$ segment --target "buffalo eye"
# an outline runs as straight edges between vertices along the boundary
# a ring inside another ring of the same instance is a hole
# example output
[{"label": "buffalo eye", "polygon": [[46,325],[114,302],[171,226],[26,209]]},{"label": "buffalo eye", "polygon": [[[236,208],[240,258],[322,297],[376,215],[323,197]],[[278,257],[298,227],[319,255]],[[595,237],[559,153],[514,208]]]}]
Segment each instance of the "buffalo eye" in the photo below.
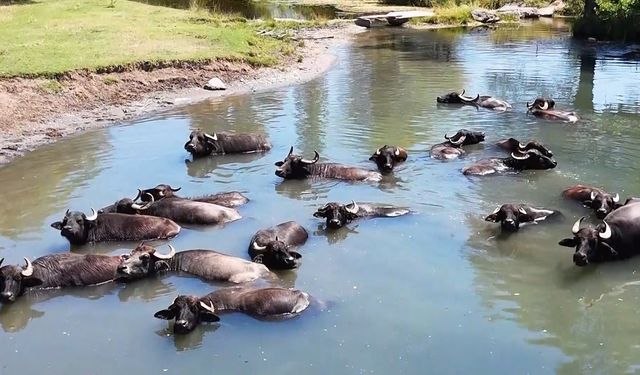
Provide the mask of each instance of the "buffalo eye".
[{"label": "buffalo eye", "polygon": [[140,255],[140,259],[145,262],[149,260],[150,259],[150,255],[147,253]]}]

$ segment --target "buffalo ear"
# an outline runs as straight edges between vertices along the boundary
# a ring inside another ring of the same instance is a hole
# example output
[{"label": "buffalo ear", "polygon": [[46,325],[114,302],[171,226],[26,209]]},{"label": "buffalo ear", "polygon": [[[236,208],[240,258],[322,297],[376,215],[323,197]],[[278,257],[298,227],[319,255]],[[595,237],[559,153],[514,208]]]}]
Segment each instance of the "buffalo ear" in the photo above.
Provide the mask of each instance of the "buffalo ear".
[{"label": "buffalo ear", "polygon": [[22,280],[22,284],[24,288],[29,288],[41,285],[43,282],[42,280],[36,277],[27,277],[29,278],[25,278]]},{"label": "buffalo ear", "polygon": [[375,154],[373,155],[368,159],[371,161],[376,161],[376,157]]},{"label": "buffalo ear", "polygon": [[492,222],[496,222],[498,221],[497,216],[497,214],[492,214],[485,217],[485,221]]},{"label": "buffalo ear", "polygon": [[560,246],[571,247],[575,247],[577,244],[575,239],[571,238],[568,238],[561,240],[559,243]]},{"label": "buffalo ear", "polygon": [[326,217],[325,213],[321,211],[317,211],[312,215],[317,218],[322,218]]},{"label": "buffalo ear", "polygon": [[284,163],[283,161],[279,161],[275,163],[275,166],[280,167],[285,164]]},{"label": "buffalo ear", "polygon": [[586,200],[582,202],[585,207],[592,208],[592,205],[593,201],[591,200]]},{"label": "buffalo ear", "polygon": [[63,226],[62,222],[58,221],[55,222],[50,225],[53,229],[54,228],[58,230],[61,230]]},{"label": "buffalo ear", "polygon": [[206,322],[215,322],[220,321],[220,318],[215,314],[208,311],[200,311],[200,317],[201,321]]},{"label": "buffalo ear", "polygon": [[156,318],[166,320],[170,320],[174,318],[175,317],[175,313],[171,310],[167,309],[163,310],[161,310],[155,313],[154,316]]},{"label": "buffalo ear", "polygon": [[303,257],[302,256],[300,253],[293,251],[289,251],[289,254],[295,258],[295,259],[299,259]]}]

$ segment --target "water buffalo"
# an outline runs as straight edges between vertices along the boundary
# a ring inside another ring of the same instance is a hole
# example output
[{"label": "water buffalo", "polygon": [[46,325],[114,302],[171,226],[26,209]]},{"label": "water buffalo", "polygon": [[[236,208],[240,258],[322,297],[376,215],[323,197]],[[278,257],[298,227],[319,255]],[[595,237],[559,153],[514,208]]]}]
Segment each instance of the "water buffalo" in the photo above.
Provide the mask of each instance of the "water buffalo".
[{"label": "water buffalo", "polygon": [[89,243],[107,241],[136,241],[158,239],[166,239],[174,237],[180,232],[181,227],[173,221],[169,219],[143,215],[130,215],[115,213],[107,213],[98,215],[92,207],[92,215],[88,217],[82,212],[67,210],[62,221],[52,222],[51,227],[61,231],[61,235],[67,238],[71,244],[78,245]]},{"label": "water buffalo", "polygon": [[[32,264],[28,259],[24,258],[26,264],[24,268],[12,265],[7,265],[0,268],[0,301],[4,303],[13,301],[24,293],[27,288],[51,288],[94,285],[115,280],[116,270],[122,259],[121,256],[91,255],[85,255],[70,253],[48,255],[35,259]],[[0,258],[0,266],[4,260]]]},{"label": "water buffalo", "polygon": [[504,204],[501,206],[496,208],[492,214],[488,215],[485,219],[487,221],[501,224],[501,229],[505,231],[514,232],[519,230],[521,224],[530,223],[535,223],[544,220],[548,217],[557,213],[556,211],[546,209],[536,208],[526,204]]},{"label": "water buffalo", "polygon": [[308,294],[299,290],[271,287],[267,288],[239,287],[220,288],[219,289],[202,297],[187,295],[178,296],[168,308],[155,313],[154,317],[166,320],[175,320],[174,333],[182,334],[190,332],[203,322],[215,322],[221,320],[215,313],[238,311],[258,318],[277,319],[293,318],[306,309],[310,304],[310,298]]},{"label": "water buffalo", "polygon": [[518,155],[513,152],[510,157],[504,158],[492,158],[479,161],[472,165],[465,167],[462,171],[464,175],[486,175],[510,171],[515,172],[530,169],[536,169],[540,170],[556,168],[557,162],[553,159],[543,155],[536,150],[530,150],[525,154]]},{"label": "water buffalo", "polygon": [[575,112],[569,111],[562,111],[554,110],[555,103],[553,99],[549,99],[541,97],[537,97],[532,104],[527,103],[527,112],[531,113],[537,117],[543,118],[549,120],[556,120],[566,122],[574,123],[579,120]]},{"label": "water buffalo", "polygon": [[531,140],[526,143],[522,143],[514,138],[509,138],[500,140],[495,144],[499,147],[511,153],[525,153],[530,150],[538,150],[541,154],[550,158],[553,157],[552,151],[546,147],[536,140]]},{"label": "water buffalo", "polygon": [[337,229],[356,219],[361,218],[388,217],[395,217],[404,215],[410,212],[408,209],[395,207],[388,205],[383,205],[368,203],[357,203],[353,201],[349,204],[342,204],[335,202],[331,202],[320,208],[313,214],[314,217],[325,218],[327,227]]},{"label": "water buffalo", "polygon": [[249,201],[249,199],[239,192],[234,191],[230,192],[225,192],[197,197],[181,197],[175,194],[178,191],[182,189],[180,187],[174,188],[166,184],[160,184],[155,187],[148,189],[139,189],[138,195],[134,201],[139,198],[143,201],[150,201],[151,197],[156,201],[166,198],[180,198],[198,202],[202,202],[214,204],[225,207],[232,208],[243,205]]},{"label": "water buffalo", "polygon": [[137,203],[133,200],[129,198],[124,198],[119,200],[112,205],[103,208],[99,212],[104,213],[115,212],[124,214],[135,215],[141,214],[171,219],[179,223],[188,224],[193,224],[214,225],[227,223],[241,219],[241,215],[234,209],[209,203],[193,201],[180,198],[166,198],[156,201],[148,193],[148,200],[143,203]]},{"label": "water buffalo", "polygon": [[620,198],[618,194],[613,195],[601,189],[594,187],[583,185],[574,185],[564,190],[562,194],[565,198],[580,201],[584,206],[594,209],[597,219],[603,219],[612,211],[622,206],[619,202]]},{"label": "water buffalo", "polygon": [[442,96],[437,97],[437,103],[466,104],[498,111],[505,111],[512,107],[509,103],[503,100],[491,97],[492,96],[481,96],[478,94],[475,98],[464,96],[465,91],[463,88],[462,93],[458,94],[457,92],[451,92]]},{"label": "water buffalo", "polygon": [[461,147],[465,145],[470,145],[479,143],[485,140],[485,135],[483,132],[471,131],[464,129],[459,129],[454,136],[450,137],[446,134],[445,135],[446,141],[432,146],[430,153],[431,158],[443,160],[454,159],[466,152]]},{"label": "water buffalo", "polygon": [[195,157],[201,157],[211,155],[220,155],[236,153],[250,153],[267,151],[271,149],[271,145],[265,136],[257,134],[233,134],[221,132],[211,135],[199,130],[191,131],[189,138],[184,147],[189,152]]},{"label": "water buffalo", "polygon": [[334,163],[318,163],[320,156],[316,150],[314,160],[309,160],[305,159],[300,156],[293,154],[293,148],[292,146],[285,160],[274,163],[277,167],[275,174],[285,179],[302,179],[311,177],[339,179],[346,180],[355,181],[378,182],[382,180],[382,176],[380,173]]},{"label": "water buffalo", "polygon": [[396,164],[402,162],[406,161],[408,155],[407,151],[403,148],[396,146],[392,146],[384,145],[376,150],[373,155],[368,159],[375,162],[379,170],[384,173],[392,171]]},{"label": "water buffalo", "polygon": [[558,245],[576,248],[573,258],[574,263],[578,266],[585,266],[589,264],[624,259],[636,255],[640,250],[638,246],[640,242],[640,203],[630,203],[608,214],[600,225],[581,228],[583,217],[576,222],[572,228],[573,238],[562,239]]},{"label": "water buffalo", "polygon": [[273,278],[273,274],[263,265],[259,264],[211,250],[205,250],[199,249],[182,251],[176,253],[174,248],[169,244],[170,252],[167,254],[161,254],[153,247],[141,243],[126,256],[117,268],[117,275],[119,279],[137,279],[151,276],[163,271],[173,271],[184,272],[208,280],[237,283],[249,282],[261,278]]},{"label": "water buffalo", "polygon": [[251,239],[248,250],[250,256],[253,261],[264,264],[270,269],[291,269],[299,267],[301,256],[298,252],[291,250],[291,248],[303,245],[308,239],[308,232],[300,225],[293,221],[289,221],[266,229],[259,230]]}]

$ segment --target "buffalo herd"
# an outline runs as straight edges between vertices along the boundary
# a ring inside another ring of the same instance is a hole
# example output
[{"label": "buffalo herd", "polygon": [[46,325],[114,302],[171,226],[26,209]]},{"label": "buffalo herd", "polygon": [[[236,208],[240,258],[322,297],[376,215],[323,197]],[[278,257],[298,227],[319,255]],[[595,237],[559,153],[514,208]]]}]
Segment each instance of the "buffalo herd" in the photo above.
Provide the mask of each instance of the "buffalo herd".
[{"label": "buffalo herd", "polygon": [[[301,290],[254,284],[258,279],[268,283],[278,280],[278,272],[300,268],[303,256],[300,251],[309,236],[306,229],[292,220],[258,231],[248,240],[247,260],[208,249],[175,250],[171,244],[162,252],[143,241],[172,239],[180,233],[182,225],[219,225],[242,219],[239,208],[249,200],[242,193],[233,191],[195,197],[179,196],[180,187],[160,184],[152,188],[138,189],[134,198],[124,197],[90,214],[67,210],[62,219],[50,224],[73,245],[110,241],[135,241],[140,244],[127,254],[115,256],[64,253],[44,256],[31,261],[26,257],[24,266],[6,265],[0,268],[0,303],[10,303],[30,289],[96,285],[113,281],[131,281],[155,276],[162,273],[183,273],[207,280],[232,284],[204,296],[180,295],[166,308],[155,313],[156,318],[174,321],[174,333],[188,333],[201,323],[219,321],[219,313],[237,311],[262,319],[284,319],[296,316],[313,304],[314,299]],[[566,188],[562,195],[591,209],[602,223],[596,226],[582,226],[583,216],[572,228],[573,237],[561,240],[560,245],[575,248],[573,262],[578,266],[626,258],[636,254],[640,240],[640,202],[632,198],[621,204],[619,196],[596,187],[577,185]],[[310,159],[295,154],[292,146],[284,159],[275,163],[275,175],[286,180],[316,178],[377,183],[408,159],[408,151],[400,146],[384,145],[373,152],[369,160],[375,162],[377,170],[320,161],[318,152]],[[461,169],[465,176],[482,176],[519,172],[530,169],[547,170],[557,167],[552,151],[536,140],[521,141],[515,138],[496,140],[496,147],[505,152],[505,156],[482,159]],[[208,133],[195,129],[183,148],[196,158],[235,153],[264,153],[272,148],[266,136],[256,134]],[[318,208],[312,216],[325,220],[328,230],[337,230],[355,220],[379,217],[396,217],[412,213],[409,208],[377,203],[352,201],[347,203],[329,202]],[[558,211],[522,203],[504,203],[484,219],[489,222],[498,223],[504,232],[517,232],[521,226],[561,215]],[[444,141],[431,147],[430,158],[445,161],[467,154],[466,147],[486,141],[484,132],[461,129],[451,136],[444,134]],[[469,97],[463,90],[438,97],[436,102],[467,105],[498,111],[508,111],[512,106],[504,100],[486,96]],[[544,119],[571,123],[578,120],[576,113],[554,109],[555,101],[537,97],[531,105],[527,104],[527,112]]]}]

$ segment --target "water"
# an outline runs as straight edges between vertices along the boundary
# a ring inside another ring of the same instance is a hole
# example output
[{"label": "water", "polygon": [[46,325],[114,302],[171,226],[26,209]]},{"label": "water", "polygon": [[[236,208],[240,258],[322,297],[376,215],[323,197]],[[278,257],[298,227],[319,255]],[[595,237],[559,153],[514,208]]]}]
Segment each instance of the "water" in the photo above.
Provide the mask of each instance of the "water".
[{"label": "water", "polygon": [[337,8],[331,5],[309,5],[297,4],[289,2],[270,1],[266,0],[261,1],[251,0],[134,0],[147,4],[182,9],[187,9],[194,7],[201,9],[209,9],[218,12],[237,14],[250,19],[266,19],[279,18],[304,20],[327,19],[332,19],[344,16],[344,12],[340,12]]},{"label": "water", "polygon": [[[20,263],[23,256],[33,257],[70,250],[67,241],[48,225],[61,218],[67,208],[86,211],[135,194],[135,189],[162,183],[180,186],[186,195],[232,190],[243,190],[253,201],[239,209],[244,218],[223,228],[187,228],[171,243],[180,250],[204,246],[245,258],[249,239],[257,229],[293,219],[304,225],[312,235],[301,251],[304,263],[298,271],[281,273],[282,284],[303,289],[329,305],[327,310],[312,309],[292,322],[261,322],[240,314],[224,315],[220,324],[199,328],[190,335],[175,338],[152,313],[168,306],[178,293],[203,295],[221,285],[172,275],[123,285],[116,284],[33,294],[0,308],[0,373],[176,373],[384,373],[498,373],[636,373],[640,365],[640,342],[637,335],[640,259],[579,269],[571,263],[572,250],[557,245],[577,218],[588,211],[559,197],[562,189],[574,183],[590,183],[626,195],[640,194],[639,63],[618,57],[631,47],[611,44],[592,46],[570,40],[565,26],[539,23],[510,30],[440,31],[376,30],[359,35],[354,44],[336,50],[339,62],[330,72],[312,82],[271,92],[213,100],[124,125],[85,133],[42,148],[0,169],[4,202],[0,209],[0,255],[8,263]],[[283,159],[291,145],[309,157],[317,149],[324,159],[373,168],[368,156],[384,143],[407,147],[410,159],[381,185],[327,181],[284,182],[274,175],[274,162]],[[506,136],[540,139],[557,154],[558,168],[499,177],[468,178],[459,173],[464,164],[500,153],[491,143]],[[265,132],[272,139],[274,150],[264,155],[218,157],[186,163],[188,156],[182,147],[191,129],[199,127],[209,131]],[[411,206],[417,213],[401,218],[360,221],[336,232],[325,232],[311,213],[329,200],[347,201],[353,199]],[[521,201],[563,211],[563,219],[525,228],[511,236],[501,236],[496,225],[482,221],[500,203]],[[427,149],[460,127],[486,131],[487,142],[469,148],[466,158],[446,163],[429,159]],[[435,96],[463,87],[470,93],[489,93],[512,102],[514,111],[506,113],[436,105]],[[583,120],[574,125],[545,122],[525,115],[525,103],[542,94],[553,96],[559,108],[574,108]],[[75,247],[72,252],[118,254],[134,246],[126,243]]]}]

